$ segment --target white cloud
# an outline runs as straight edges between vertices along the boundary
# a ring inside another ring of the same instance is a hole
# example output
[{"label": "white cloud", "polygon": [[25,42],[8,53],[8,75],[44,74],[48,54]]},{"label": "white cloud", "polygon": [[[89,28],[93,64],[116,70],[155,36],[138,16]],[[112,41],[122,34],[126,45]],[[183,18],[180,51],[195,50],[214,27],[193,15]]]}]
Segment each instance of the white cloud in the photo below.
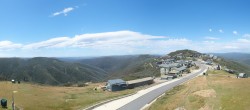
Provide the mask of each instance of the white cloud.
[{"label": "white cloud", "polygon": [[35,43],[28,44],[23,46],[24,49],[35,49],[44,48],[59,47],[63,47],[66,45],[63,45],[64,43],[65,42],[71,39],[67,37],[59,37],[57,38],[53,38],[48,40]]},{"label": "white cloud", "polygon": [[97,48],[101,48],[119,46],[128,46],[139,45],[141,41],[142,42],[144,41],[158,39],[166,38],[168,37],[160,36],[154,36],[143,34],[137,32],[129,31],[118,31],[114,32],[110,32],[98,33],[88,34],[76,35],[76,36],[71,38],[67,37],[63,37],[53,38],[48,40],[30,44],[24,46],[24,49],[30,49],[49,48],[53,48],[72,47],[86,48],[88,47]]},{"label": "white cloud", "polygon": [[74,8],[73,7],[69,7],[67,8],[66,8],[61,11],[56,12],[51,15],[53,16],[57,16],[63,14],[65,15],[63,16],[67,16],[68,13],[74,10]]},{"label": "white cloud", "polygon": [[246,39],[238,39],[237,41],[241,43],[250,43],[250,40]]},{"label": "white cloud", "polygon": [[250,38],[250,34],[244,34],[243,37],[246,38]]},{"label": "white cloud", "polygon": [[222,48],[229,49],[238,49],[238,47],[236,46],[227,45]]},{"label": "white cloud", "polygon": [[218,40],[220,38],[212,37],[208,37],[210,36],[204,38],[207,40]]},{"label": "white cloud", "polygon": [[145,40],[149,40],[156,39],[165,38],[167,37],[159,36],[154,36],[142,34],[137,32],[129,31],[118,31],[114,32],[107,32],[103,33],[87,34],[78,35],[73,38],[72,37],[73,46],[76,47],[80,47],[93,46],[98,47],[102,46],[102,47],[118,45],[130,45],[131,43],[144,41]]},{"label": "white cloud", "polygon": [[238,32],[237,31],[233,31],[234,36],[235,35],[238,35]]},{"label": "white cloud", "polygon": [[209,32],[212,32],[212,29],[210,27]]},{"label": "white cloud", "polygon": [[202,42],[205,44],[214,44],[216,42],[214,41],[210,41],[212,40],[206,41],[208,40]]},{"label": "white cloud", "polygon": [[22,46],[22,44],[17,44],[10,41],[0,41],[0,50],[7,50],[21,48]]},{"label": "white cloud", "polygon": [[221,32],[219,33],[223,33],[225,32],[221,29],[217,31]]},{"label": "white cloud", "polygon": [[[185,38],[178,38],[162,36],[155,36],[127,30],[122,31],[109,32],[97,33],[92,33],[86,34],[76,35],[72,37],[60,37],[52,38],[47,40],[25,44],[20,44],[9,41],[0,41],[0,51],[11,50],[14,50],[3,53],[6,55],[21,55],[26,56],[24,55],[43,56],[58,56],[65,55],[69,56],[72,55],[77,56],[86,55],[107,55],[130,54],[161,54],[173,51],[179,49],[193,49],[202,52],[250,52],[250,39],[246,38],[250,35],[246,33],[245,38],[230,41],[226,41],[222,42],[218,40],[220,38],[212,37],[204,37],[204,41],[193,41],[189,39]],[[22,52],[19,54],[12,54],[15,52]]]}]

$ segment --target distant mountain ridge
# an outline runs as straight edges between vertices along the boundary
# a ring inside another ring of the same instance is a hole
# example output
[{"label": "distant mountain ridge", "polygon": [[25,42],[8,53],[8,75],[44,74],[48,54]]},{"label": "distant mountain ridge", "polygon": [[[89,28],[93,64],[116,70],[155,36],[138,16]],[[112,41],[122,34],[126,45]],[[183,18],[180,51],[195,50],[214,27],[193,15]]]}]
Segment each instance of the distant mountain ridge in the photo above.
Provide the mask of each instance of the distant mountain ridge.
[{"label": "distant mountain ridge", "polygon": [[79,63],[84,64],[95,66],[100,68],[108,72],[109,73],[109,77],[107,78],[122,78],[126,80],[133,79],[150,76],[155,76],[159,74],[159,70],[157,69],[156,68],[154,61],[155,57],[156,58],[160,56],[152,55],[126,55],[122,56],[112,56],[93,58],[87,59],[83,59],[78,61]]},{"label": "distant mountain ridge", "polygon": [[230,53],[211,53],[217,56],[223,57],[224,58],[229,59],[242,63],[249,65],[250,65],[250,53],[241,53],[234,52]]},{"label": "distant mountain ridge", "polygon": [[[56,58],[37,57],[35,58],[0,58],[0,80],[8,79],[7,80],[13,79],[20,80],[26,79],[31,82],[42,84],[57,85],[61,85],[70,82],[76,83],[77,82],[90,82],[88,81],[96,82],[107,81],[105,80],[116,78],[121,78],[125,80],[129,80],[151,76],[159,76],[160,74],[159,69],[155,63],[160,60],[161,56],[153,55],[124,55],[122,56],[112,56],[84,58],[82,57]],[[232,69],[250,74],[250,66],[249,62],[250,54],[244,54],[232,53],[228,54],[213,54],[224,58],[219,63]],[[169,53],[168,55],[175,56],[181,56],[188,57],[203,54],[196,51],[190,50],[184,49],[186,50],[178,50],[174,52]]]},{"label": "distant mountain ridge", "polygon": [[0,76],[2,79],[6,79],[8,80],[12,79],[21,80],[25,79],[31,82],[39,83],[41,84],[58,85],[70,82],[74,82],[81,81],[85,82],[88,81],[92,81],[96,82],[98,81],[102,81],[103,77],[107,77],[107,72],[106,72],[99,68],[88,65],[73,63],[69,63],[58,60],[59,59],[41,57],[37,57],[37,58],[26,59],[16,58],[0,58]]},{"label": "distant mountain ridge", "polygon": [[0,58],[0,80],[9,80],[13,79],[20,80],[27,80],[31,82],[42,84],[55,85],[61,85],[65,84],[69,82],[73,83],[82,82],[100,82],[105,81],[109,79],[116,78],[122,78],[126,80],[140,78],[150,76],[155,76],[159,73],[155,66],[153,62],[155,58],[160,56],[148,55],[125,55],[123,56],[111,56],[101,57],[83,58],[79,57],[75,58],[74,57],[66,58],[49,58],[45,57],[25,58]]}]

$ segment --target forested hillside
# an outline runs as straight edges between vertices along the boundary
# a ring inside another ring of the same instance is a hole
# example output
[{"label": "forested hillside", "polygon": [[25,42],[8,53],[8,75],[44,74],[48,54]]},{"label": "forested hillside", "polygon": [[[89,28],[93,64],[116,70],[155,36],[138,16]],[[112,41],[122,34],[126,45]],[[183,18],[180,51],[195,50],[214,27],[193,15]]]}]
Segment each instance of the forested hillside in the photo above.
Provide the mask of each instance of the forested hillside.
[{"label": "forested hillside", "polygon": [[109,73],[109,77],[107,78],[123,78],[126,80],[133,79],[150,76],[155,76],[159,75],[159,68],[158,70],[155,64],[155,59],[159,56],[149,55],[128,55],[126,56],[112,56],[95,58],[87,59],[80,60],[79,62],[83,64],[87,64],[89,65],[96,66],[108,72]]},{"label": "forested hillside", "polygon": [[64,62],[56,59],[50,58],[38,57],[36,58],[27,59],[15,58],[1,58],[0,61],[0,79],[5,80],[15,79],[18,80],[26,80],[26,81],[38,83],[43,84],[58,85],[70,82],[75,82],[82,81],[80,82],[92,81],[96,82],[97,81],[102,81],[103,77],[107,77],[107,73],[101,69],[92,66],[81,64]]},{"label": "forested hillside", "polygon": [[250,54],[246,53],[214,53],[215,55],[220,56],[224,58],[236,61],[242,63],[249,65],[250,65]]}]

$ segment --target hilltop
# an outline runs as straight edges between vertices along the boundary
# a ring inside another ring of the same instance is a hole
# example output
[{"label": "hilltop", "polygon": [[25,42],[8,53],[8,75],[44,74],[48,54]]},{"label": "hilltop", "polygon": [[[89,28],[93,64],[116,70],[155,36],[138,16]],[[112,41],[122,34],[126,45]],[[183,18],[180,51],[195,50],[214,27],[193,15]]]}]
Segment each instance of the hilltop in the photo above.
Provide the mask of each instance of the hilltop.
[{"label": "hilltop", "polygon": [[189,57],[193,57],[197,56],[202,55],[202,54],[196,51],[192,50],[185,49],[183,50],[179,50],[172,52],[171,52],[167,55],[172,57],[176,56]]}]

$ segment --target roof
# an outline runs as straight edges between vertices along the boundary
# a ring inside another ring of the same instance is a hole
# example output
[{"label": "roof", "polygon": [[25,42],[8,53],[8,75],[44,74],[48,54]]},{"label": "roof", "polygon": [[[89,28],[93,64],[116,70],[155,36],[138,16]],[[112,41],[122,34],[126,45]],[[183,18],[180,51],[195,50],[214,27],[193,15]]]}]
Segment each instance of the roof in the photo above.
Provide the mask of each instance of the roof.
[{"label": "roof", "polygon": [[167,78],[169,76],[167,75],[161,75],[161,78]]},{"label": "roof", "polygon": [[174,70],[172,70],[168,73],[171,74],[175,74],[179,72],[180,71]]},{"label": "roof", "polygon": [[172,67],[176,67],[180,64],[176,63],[172,63],[168,64],[161,64],[158,66],[168,68]]},{"label": "roof", "polygon": [[147,77],[145,78],[139,79],[127,81],[128,84],[131,84],[143,82],[151,80],[153,80],[153,78],[151,77]]},{"label": "roof", "polygon": [[108,83],[112,84],[110,85],[115,84],[126,84],[126,82],[124,80],[120,79],[115,79],[111,80],[108,80]]},{"label": "roof", "polygon": [[246,74],[244,73],[239,73],[239,76],[242,77]]},{"label": "roof", "polygon": [[179,68],[174,68],[178,71],[182,71],[187,69],[185,68],[187,67],[183,66]]},{"label": "roof", "polygon": [[173,76],[167,76],[167,78],[173,78]]},{"label": "roof", "polygon": [[167,62],[174,61],[176,60],[174,59],[166,59],[165,61]]}]

